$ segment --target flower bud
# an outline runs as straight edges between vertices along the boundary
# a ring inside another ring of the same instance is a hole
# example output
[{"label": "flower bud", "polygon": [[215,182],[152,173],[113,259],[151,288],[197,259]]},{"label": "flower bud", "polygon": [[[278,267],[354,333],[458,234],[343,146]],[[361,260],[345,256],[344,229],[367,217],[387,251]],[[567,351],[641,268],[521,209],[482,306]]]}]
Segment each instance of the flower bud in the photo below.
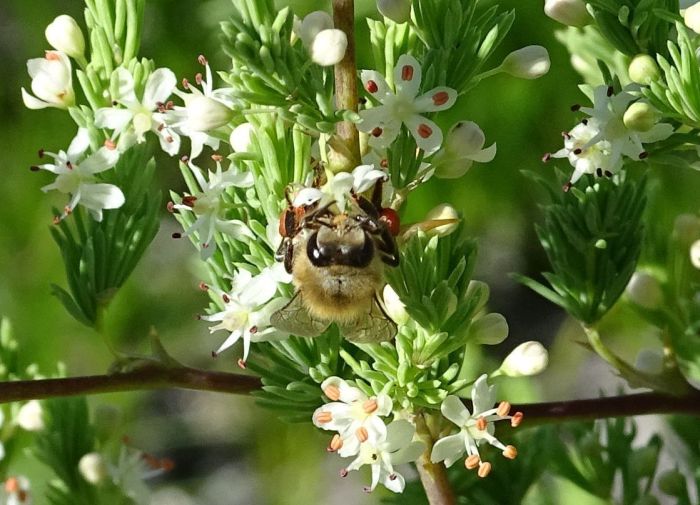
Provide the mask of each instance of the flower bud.
[{"label": "flower bud", "polygon": [[27,65],[29,75],[32,79],[31,88],[35,96],[30,95],[23,87],[21,91],[24,104],[30,109],[39,109],[49,107],[64,109],[74,105],[75,97],[72,85],[72,69],[70,61],[65,53],[58,51],[47,51],[45,57],[28,60]]},{"label": "flower bud", "polygon": [[633,274],[626,288],[626,292],[630,300],[635,304],[646,309],[653,310],[658,309],[663,302],[663,293],[659,282],[654,276],[648,273],[639,271]]},{"label": "flower bud", "polygon": [[501,70],[517,78],[530,79],[536,79],[546,74],[550,67],[550,61],[548,53],[544,47],[536,45],[530,45],[512,52],[506,56],[501,65]]},{"label": "flower bud", "polygon": [[444,224],[431,228],[426,231],[427,235],[445,236],[450,234],[458,227],[459,217],[457,210],[449,204],[444,203],[437,206],[430,210],[426,215],[425,221],[444,220],[454,220],[454,223]]},{"label": "flower bud", "polygon": [[377,0],[377,7],[379,11],[384,17],[388,18],[397,23],[404,23],[409,21],[411,12],[411,0]]},{"label": "flower bud", "polygon": [[660,77],[660,73],[659,68],[656,62],[650,55],[644,54],[639,54],[633,58],[628,68],[628,73],[631,80],[636,83],[644,85],[647,85],[656,80]]},{"label": "flower bud", "polygon": [[234,128],[230,136],[230,144],[234,152],[238,153],[241,152],[250,152],[251,140],[254,130],[253,125],[249,123],[243,123]]},{"label": "flower bud", "polygon": [[209,131],[227,124],[232,118],[234,114],[233,110],[219,101],[204,95],[195,95],[187,101],[186,106],[188,117],[187,121],[190,128],[194,131]]},{"label": "flower bud", "polygon": [[695,268],[700,269],[700,240],[696,240],[690,247],[690,259],[692,264]]},{"label": "flower bud", "polygon": [[305,47],[310,48],[317,34],[326,29],[330,29],[334,27],[333,21],[330,15],[324,11],[315,11],[305,16],[298,26],[298,35]]},{"label": "flower bud", "polygon": [[470,339],[479,344],[494,345],[501,343],[508,336],[508,324],[504,317],[498,313],[489,313],[473,321],[469,328]]},{"label": "flower bud", "polygon": [[383,295],[384,306],[388,315],[393,321],[399,325],[403,325],[407,323],[409,319],[409,316],[405,309],[405,305],[401,301],[398,295],[388,283],[384,288]]},{"label": "flower bud", "polygon": [[685,213],[677,216],[674,222],[673,233],[673,239],[683,244],[690,244],[699,238],[700,238],[700,219],[697,215]]},{"label": "flower bud", "polygon": [[700,34],[700,2],[689,7],[684,11],[683,15],[684,21],[686,26],[695,32]]},{"label": "flower bud", "polygon": [[94,485],[100,484],[109,474],[106,464],[102,455],[96,452],[86,453],[79,461],[78,468],[80,473],[86,481]]},{"label": "flower bud", "polygon": [[623,123],[628,129],[640,132],[645,132],[650,130],[657,122],[659,117],[655,109],[647,103],[643,102],[635,102],[628,107],[623,116]]},{"label": "flower bud", "polygon": [[645,348],[640,350],[635,360],[635,368],[638,370],[648,374],[655,375],[662,374],[664,367],[664,358],[662,353],[659,349]]},{"label": "flower bud", "polygon": [[521,344],[517,347],[506,357],[501,366],[500,370],[504,375],[512,377],[527,376],[532,376],[540,373],[548,366],[548,353],[541,343],[534,341],[529,341]]},{"label": "flower bud", "polygon": [[478,125],[471,121],[461,121],[451,128],[446,137],[443,148],[435,156],[432,163],[435,168],[435,176],[439,178],[458,178],[465,174],[470,168],[474,161],[482,163],[489,162],[496,156],[496,145],[494,144],[484,150],[485,135]]},{"label": "flower bud", "polygon": [[75,59],[82,59],[84,54],[85,44],[83,34],[75,19],[68,15],[59,15],[46,27],[45,34],[47,40],[52,47],[67,54],[69,56]]},{"label": "flower bud", "polygon": [[585,2],[582,0],[545,0],[545,4],[544,11],[547,16],[567,26],[582,27],[588,24],[592,21],[591,17],[587,11]]},{"label": "flower bud", "polygon": [[27,431],[34,432],[43,430],[46,427],[43,419],[43,411],[40,402],[37,400],[30,400],[19,409],[16,419],[17,424],[23,429]]},{"label": "flower bud", "polygon": [[322,66],[331,66],[337,64],[344,58],[348,43],[346,34],[342,31],[337,29],[326,29],[319,32],[313,40],[311,47],[311,57],[314,62]]}]

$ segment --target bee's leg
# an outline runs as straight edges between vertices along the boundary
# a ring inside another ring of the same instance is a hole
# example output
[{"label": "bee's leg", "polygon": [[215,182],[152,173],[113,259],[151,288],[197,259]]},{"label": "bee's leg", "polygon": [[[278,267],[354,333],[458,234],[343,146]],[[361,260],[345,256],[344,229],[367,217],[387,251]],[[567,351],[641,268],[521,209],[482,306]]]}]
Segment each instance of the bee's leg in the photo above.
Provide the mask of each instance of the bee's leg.
[{"label": "bee's leg", "polygon": [[392,267],[398,266],[399,262],[399,254],[397,244],[388,227],[382,225],[377,242],[378,247],[381,252],[381,258],[383,262]]},{"label": "bee's leg", "polygon": [[292,240],[285,236],[280,244],[280,245],[275,253],[275,261],[284,261],[284,266],[287,273],[292,273],[293,247]]},{"label": "bee's leg", "polygon": [[375,208],[376,209],[381,209],[382,207],[383,180],[384,179],[380,179],[376,181],[372,195],[371,201]]},{"label": "bee's leg", "polygon": [[379,214],[378,209],[371,201],[364,197],[360,195],[354,195],[356,201],[361,210],[367,214],[371,219],[375,220],[379,219]]}]

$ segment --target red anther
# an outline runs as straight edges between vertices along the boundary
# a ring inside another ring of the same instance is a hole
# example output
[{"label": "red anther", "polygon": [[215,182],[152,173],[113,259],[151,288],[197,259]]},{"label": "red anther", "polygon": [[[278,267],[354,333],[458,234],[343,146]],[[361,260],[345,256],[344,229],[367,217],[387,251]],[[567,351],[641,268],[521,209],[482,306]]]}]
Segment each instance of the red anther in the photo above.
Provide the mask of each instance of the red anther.
[{"label": "red anther", "polygon": [[378,86],[376,82],[372,80],[369,80],[366,84],[365,89],[370,93],[376,93],[378,90]]},{"label": "red anther", "polygon": [[19,481],[16,477],[9,477],[5,482],[4,488],[7,493],[17,493],[21,488]]},{"label": "red anther", "polygon": [[552,156],[551,153],[545,153],[542,158],[542,162],[546,162],[545,163],[550,161]]},{"label": "red anther", "polygon": [[211,354],[212,358],[216,358],[218,357],[218,353],[215,351],[211,351]]},{"label": "red anther", "polygon": [[257,333],[258,332],[258,328],[257,326],[253,326],[249,329],[249,333],[252,335]]},{"label": "red anther", "polygon": [[389,475],[389,479],[393,481],[394,480],[396,480],[397,476],[397,475],[393,473]]},{"label": "red anther", "polygon": [[340,397],[340,391],[338,387],[334,385],[328,385],[323,391],[326,396],[332,401],[337,401]]},{"label": "red anther", "polygon": [[516,427],[522,422],[524,415],[522,412],[516,412],[513,416],[511,420],[511,425],[512,427]]},{"label": "red anther", "polygon": [[209,286],[203,281],[202,281],[198,284],[198,288],[203,291],[207,291],[209,288]]},{"label": "red anther", "polygon": [[205,56],[201,54],[197,57],[198,64],[205,65],[207,64],[207,60]]},{"label": "red anther", "polygon": [[160,123],[157,127],[157,129],[159,132],[163,130],[166,126],[164,123]]},{"label": "red anther", "polygon": [[568,192],[571,188],[572,187],[572,183],[573,182],[569,181],[562,188],[564,192]]},{"label": "red anther", "polygon": [[383,208],[380,212],[380,220],[384,221],[387,225],[392,236],[398,236],[400,232],[400,219],[398,213],[394,209],[388,208]]},{"label": "red anther", "polygon": [[429,138],[432,134],[433,132],[432,130],[427,124],[421,123],[418,127],[417,131],[420,137],[421,137],[425,139]]},{"label": "red anther", "polygon": [[174,102],[171,100],[169,100],[169,101],[165,103],[165,109],[168,110],[172,110],[174,107]]},{"label": "red anther", "polygon": [[67,215],[71,215],[73,211],[73,209],[71,207],[67,206],[65,207],[64,208],[64,213]]},{"label": "red anther", "polygon": [[388,168],[388,160],[385,158],[380,161],[380,167],[385,169]]},{"label": "red anther", "polygon": [[53,51],[46,51],[45,54],[45,58],[48,60],[59,60],[59,56],[57,52]]},{"label": "red anther", "polygon": [[411,81],[413,78],[414,73],[414,69],[413,66],[409,65],[405,65],[402,67],[401,76],[402,80],[407,81]]},{"label": "red anther", "polygon": [[166,210],[170,213],[174,213],[175,210],[174,205],[175,205],[173,201],[168,201],[168,202],[166,205]]},{"label": "red anther", "polygon": [[570,137],[570,136],[569,132],[563,131],[562,130],[561,134],[563,138],[568,140]]},{"label": "red anther", "polygon": [[571,110],[572,112],[576,112],[580,110],[581,106],[580,104],[575,104],[571,106]]},{"label": "red anther", "polygon": [[174,239],[178,239],[182,238],[182,234],[178,232],[174,232],[176,233],[172,233],[171,237]]},{"label": "red anther", "polygon": [[383,131],[383,129],[379,127],[375,127],[370,133],[375,137],[378,137],[382,135]]},{"label": "red anther", "polygon": [[434,105],[439,106],[444,105],[449,99],[449,94],[445,91],[441,91],[437,93],[432,97],[432,98]]},{"label": "red anther", "polygon": [[168,143],[172,143],[174,142],[174,138],[172,136],[168,136],[167,135],[166,140]]},{"label": "red anther", "polygon": [[196,197],[191,195],[187,195],[182,198],[182,204],[187,206],[191,208],[193,208],[197,199]]},{"label": "red anther", "polygon": [[329,452],[335,452],[339,450],[343,445],[343,441],[339,434],[335,434],[332,438],[327,448],[328,453]]},{"label": "red anther", "polygon": [[197,73],[195,76],[195,81],[199,86],[201,83],[203,78],[201,73]]},{"label": "red anther", "polygon": [[183,78],[182,81],[182,85],[184,89],[189,89],[189,82],[187,78]]},{"label": "red anther", "polygon": [[221,162],[224,158],[221,154],[215,153],[211,155],[211,159],[216,162]]},{"label": "red anther", "polygon": [[230,298],[226,293],[222,294],[222,300],[225,302],[223,303],[228,303],[230,302]]},{"label": "red anther", "polygon": [[188,163],[189,159],[189,156],[187,155],[183,155],[182,157],[181,155],[180,161],[183,163]]},{"label": "red anther", "polygon": [[649,153],[645,151],[639,154],[639,160],[647,158],[649,155]]},{"label": "red anther", "polygon": [[71,162],[69,161],[66,162],[66,167],[70,170],[74,169],[73,168],[73,166]]},{"label": "red anther", "polygon": [[30,171],[31,171],[35,172],[40,170],[41,169],[37,166],[35,165],[31,165],[33,166],[30,166]]},{"label": "red anther", "polygon": [[44,157],[45,151],[44,149],[39,149],[38,152],[38,156],[39,158],[43,158]]},{"label": "red anther", "polygon": [[246,369],[246,362],[241,358],[240,357],[237,361],[237,363],[238,367],[242,369]]},{"label": "red anther", "polygon": [[347,477],[348,473],[349,473],[347,469],[341,469],[339,473],[340,477],[343,478]]},{"label": "red anther", "polygon": [[53,216],[52,221],[52,222],[54,225],[58,225],[60,223],[61,219],[61,217],[59,216]]},{"label": "red anther", "polygon": [[117,144],[111,139],[106,139],[103,144],[105,148],[106,148],[109,150],[114,150],[117,148]]}]

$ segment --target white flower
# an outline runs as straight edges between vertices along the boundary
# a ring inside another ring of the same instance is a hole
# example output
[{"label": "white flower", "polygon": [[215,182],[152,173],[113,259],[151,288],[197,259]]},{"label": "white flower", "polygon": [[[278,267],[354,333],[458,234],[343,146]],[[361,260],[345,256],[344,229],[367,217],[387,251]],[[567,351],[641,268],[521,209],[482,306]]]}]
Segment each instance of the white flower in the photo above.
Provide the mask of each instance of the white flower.
[{"label": "white flower", "polygon": [[101,221],[103,209],[113,209],[121,207],[125,200],[123,193],[116,185],[97,182],[96,174],[107,170],[115,166],[119,158],[119,151],[103,147],[87,157],[84,156],[90,146],[88,130],[84,128],[79,128],[78,133],[69,146],[67,152],[61,151],[57,154],[47,152],[43,153],[55,159],[54,163],[38,165],[38,168],[49,171],[57,175],[55,182],[41,188],[45,192],[56,189],[60,192],[70,194],[71,198],[60,219],[64,218],[73,211],[78,204],[88,209],[95,220]]},{"label": "white flower", "polygon": [[43,418],[43,410],[39,401],[37,400],[30,400],[23,405],[19,410],[15,420],[21,428],[27,431],[34,432],[43,430],[45,426]]},{"label": "white flower", "polygon": [[536,79],[546,74],[550,67],[550,60],[546,48],[536,45],[530,45],[512,52],[505,57],[499,68],[503,71],[517,78],[530,79]]},{"label": "white flower", "polygon": [[301,20],[295,23],[294,31],[308,51],[311,47],[316,36],[322,31],[328,29],[332,29],[334,26],[331,16],[325,11],[315,11],[310,13]]},{"label": "white flower", "polygon": [[700,240],[696,240],[690,247],[690,259],[692,264],[695,268],[700,269]]},{"label": "white flower", "polygon": [[242,364],[247,359],[251,342],[259,342],[285,338],[289,335],[279,331],[270,325],[270,319],[271,315],[286,305],[289,300],[282,297],[275,297],[278,289],[278,282],[285,277],[281,272],[282,264],[276,264],[265,269],[256,276],[245,270],[238,271],[232,282],[232,287],[230,293],[225,293],[210,287],[224,300],[224,310],[210,315],[201,316],[202,320],[219,323],[209,328],[210,334],[221,329],[231,333],[213,355],[217,355],[232,346],[239,340],[243,340],[243,353]]},{"label": "white flower", "polygon": [[368,397],[358,388],[350,386],[346,381],[337,377],[329,377],[320,385],[323,392],[332,402],[324,405],[316,410],[312,417],[314,425],[325,430],[337,431],[340,438],[335,438],[331,443],[332,450],[338,450],[340,457],[346,457],[356,455],[360,450],[360,445],[370,440],[383,440],[386,436],[386,426],[381,417],[387,416],[391,413],[393,405],[391,398],[383,392],[373,397]]},{"label": "white flower", "polygon": [[161,149],[172,156],[179,152],[180,140],[179,135],[165,124],[165,118],[166,102],[176,85],[176,79],[174,73],[166,68],[156,69],[148,78],[145,86],[143,98],[139,100],[136,96],[134,89],[135,84],[133,76],[124,67],[118,67],[112,74],[112,88],[117,90],[114,100],[120,107],[107,107],[98,109],[95,113],[95,125],[99,128],[107,128],[114,131],[113,139],[119,136],[119,148],[123,153],[136,142],[140,143],[145,141],[145,134],[151,130],[159,137]]},{"label": "white flower", "polygon": [[183,196],[180,203],[174,204],[171,208],[183,211],[191,211],[197,216],[195,222],[186,229],[183,235],[189,236],[196,232],[202,247],[200,256],[205,260],[211,257],[216,249],[216,243],[214,235],[217,231],[229,235],[236,240],[253,239],[254,235],[244,222],[237,220],[229,220],[224,217],[229,204],[226,202],[225,195],[228,187],[249,187],[253,185],[253,176],[251,172],[239,172],[232,163],[227,170],[223,172],[220,160],[216,161],[217,168],[216,172],[209,172],[208,181],[198,167],[189,162],[188,166],[201,189],[201,191],[192,195]]},{"label": "white flower", "polygon": [[386,284],[383,290],[383,296],[384,306],[388,315],[393,321],[399,325],[403,325],[407,324],[410,318],[405,308],[405,304],[401,301],[398,295],[390,284]]},{"label": "white flower", "polygon": [[55,49],[63,52],[75,59],[83,59],[85,44],[83,34],[75,19],[68,15],[58,15],[47,27],[45,31],[46,38],[50,45]]},{"label": "white flower", "polygon": [[230,144],[233,151],[237,153],[244,152],[249,152],[251,144],[251,139],[255,132],[253,125],[246,122],[235,127],[231,133],[230,138]]},{"label": "white flower", "polygon": [[400,24],[409,21],[411,12],[411,0],[377,0],[377,7],[380,13],[385,17],[390,19],[396,23]]},{"label": "white flower", "polygon": [[441,406],[441,411],[444,416],[459,427],[460,431],[456,434],[439,439],[433,447],[430,459],[434,462],[444,461],[446,466],[450,466],[466,452],[468,456],[465,461],[465,466],[469,469],[479,468],[478,473],[480,477],[485,477],[491,470],[490,463],[482,461],[478,449],[479,444],[486,442],[502,450],[505,457],[512,459],[517,455],[516,448],[510,445],[506,446],[493,436],[494,430],[494,422],[510,419],[513,426],[517,426],[523,418],[522,413],[518,412],[512,416],[509,415],[510,406],[509,402],[501,402],[498,407],[493,408],[495,401],[495,386],[488,386],[485,374],[477,379],[472,389],[473,413],[468,410],[457,396],[447,396]]},{"label": "white flower", "polygon": [[111,477],[115,485],[122,489],[127,496],[133,500],[138,505],[149,505],[151,502],[151,494],[149,488],[143,480],[163,474],[162,473],[166,469],[161,466],[148,466],[153,459],[141,451],[123,446],[120,452],[118,461],[116,466],[109,465]]},{"label": "white flower", "polygon": [[79,461],[78,466],[79,471],[85,480],[91,484],[96,485],[104,481],[109,474],[109,470],[103,457],[100,453],[94,452],[83,455]]},{"label": "white flower", "polygon": [[600,141],[610,141],[611,156],[614,164],[623,155],[636,160],[645,158],[647,154],[642,144],[664,140],[673,134],[675,128],[669,123],[658,123],[648,130],[643,132],[632,130],[626,127],[623,121],[624,115],[630,103],[637,99],[629,91],[634,90],[631,86],[615,95],[611,87],[603,85],[595,88],[594,93],[594,104],[592,108],[584,107],[579,109],[593,118],[599,133],[590,139],[585,147],[589,147]]},{"label": "white flower", "polygon": [[39,109],[50,107],[65,109],[75,104],[75,97],[72,85],[72,70],[70,61],[67,55],[60,51],[46,51],[45,57],[27,60],[28,75],[32,78],[31,89],[36,96],[31,95],[23,87],[21,90],[23,101],[26,107],[30,109]]},{"label": "white flower", "polygon": [[341,30],[332,28],[321,30],[314,38],[310,50],[312,62],[322,66],[331,66],[337,64],[344,58],[348,43],[346,34]]},{"label": "white flower", "polygon": [[626,288],[626,293],[632,302],[644,308],[652,310],[659,308],[663,301],[663,292],[659,282],[652,274],[642,271],[638,271],[633,274]]},{"label": "white flower", "polygon": [[539,374],[547,367],[548,361],[548,353],[541,343],[534,341],[527,341],[517,346],[503,361],[499,369],[504,375],[512,377],[531,376]]},{"label": "white flower", "polygon": [[360,165],[354,169],[352,173],[344,172],[340,172],[336,174],[328,174],[328,181],[320,188],[303,188],[298,192],[293,201],[294,207],[304,206],[308,206],[320,201],[322,206],[334,202],[342,212],[345,209],[348,197],[350,197],[353,192],[357,194],[364,193],[373,187],[379,179],[387,179],[387,174],[381,170],[375,169],[373,165]]},{"label": "white flower", "polygon": [[696,33],[700,33],[700,3],[697,3],[684,10],[683,16],[685,25]]},{"label": "white flower", "polygon": [[622,166],[622,158],[613,156],[611,143],[606,139],[595,140],[600,132],[597,121],[590,119],[580,123],[564,136],[564,148],[550,155],[545,155],[545,160],[551,158],[567,158],[570,164],[574,167],[574,171],[567,186],[574,185],[583,174],[594,174],[600,177],[604,175],[609,177],[618,172]]},{"label": "white flower", "polygon": [[399,57],[393,76],[395,92],[392,91],[382,75],[375,71],[365,70],[361,71],[361,78],[366,91],[383,105],[360,111],[361,120],[357,128],[370,134],[369,144],[377,148],[384,148],[391,144],[397,136],[403,123],[409,129],[419,148],[425,151],[426,155],[434,153],[442,143],[442,132],[436,124],[421,115],[422,113],[446,110],[454,104],[457,98],[457,91],[447,87],[437,87],[418,97],[421,79],[421,68],[415,57],[405,54]]},{"label": "white flower", "polygon": [[588,13],[586,7],[586,3],[582,0],[545,0],[545,4],[544,11],[547,16],[567,26],[582,27],[590,23],[592,19]]},{"label": "white flower", "polygon": [[28,479],[22,476],[13,477],[6,478],[4,485],[4,488],[7,498],[4,505],[31,505],[32,501],[31,496],[29,492],[30,488],[30,484]]},{"label": "white flower", "polygon": [[445,140],[444,146],[435,156],[432,161],[435,171],[435,176],[439,178],[458,178],[465,174],[474,162],[485,163],[492,161],[496,154],[496,142],[487,148],[483,148],[485,141],[485,135],[476,123],[469,121],[462,121],[452,126]]},{"label": "white flower", "polygon": [[226,125],[234,115],[233,108],[234,102],[232,94],[232,88],[213,89],[213,77],[209,63],[204,56],[200,55],[197,61],[205,67],[205,77],[198,73],[195,77],[195,83],[201,87],[201,91],[186,79],[182,82],[189,94],[174,88],[173,92],[185,102],[184,106],[175,106],[167,110],[165,114],[165,122],[182,135],[189,137],[191,144],[190,159],[195,159],[201,154],[204,144],[216,150],[219,146],[219,139],[207,132]]},{"label": "white flower", "polygon": [[416,461],[424,451],[424,443],[412,441],[415,433],[415,427],[407,420],[397,420],[387,426],[385,438],[368,440],[361,445],[358,456],[346,469],[341,475],[346,475],[350,471],[357,470],[365,465],[371,465],[372,484],[365,491],[372,492],[380,482],[388,489],[396,493],[404,492],[405,480],[401,474],[396,473],[393,466]]}]

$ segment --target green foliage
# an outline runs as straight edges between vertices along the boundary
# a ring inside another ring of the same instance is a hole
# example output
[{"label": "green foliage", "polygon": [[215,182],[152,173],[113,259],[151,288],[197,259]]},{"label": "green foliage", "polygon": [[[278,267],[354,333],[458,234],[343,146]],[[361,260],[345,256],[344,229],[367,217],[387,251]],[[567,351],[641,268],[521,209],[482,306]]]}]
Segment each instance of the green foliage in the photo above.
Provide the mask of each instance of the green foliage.
[{"label": "green foliage", "polygon": [[625,0],[621,2],[617,0],[586,0],[591,8],[595,22],[601,32],[609,42],[613,44],[617,50],[631,57],[641,53],[667,55],[666,46],[670,33],[673,28],[672,16],[677,16],[679,5],[678,0]]},{"label": "green foliage", "polygon": [[101,310],[105,308],[136,266],[157,232],[159,224],[158,213],[161,201],[159,193],[152,188],[155,163],[149,159],[146,145],[135,147],[122,155],[115,169],[108,172],[102,177],[103,181],[118,185],[124,191],[126,203],[119,209],[105,211],[102,222],[93,221],[81,208],[76,208],[72,215],[61,221],[51,229],[51,233],[62,254],[68,285],[68,291],[52,284],[53,293],[75,319],[88,326],[96,326]]},{"label": "green foliage", "polygon": [[329,133],[333,131],[335,122],[346,119],[357,119],[357,113],[348,111],[335,111],[333,103],[334,83],[332,70],[311,63],[307,52],[299,41],[292,45],[293,14],[288,6],[278,11],[271,0],[243,0],[236,3],[238,8],[236,13],[229,21],[222,23],[223,37],[223,49],[232,59],[232,72],[221,76],[234,87],[236,97],[249,104],[273,106],[278,108],[285,118],[311,130]]},{"label": "green foliage", "polygon": [[618,180],[585,178],[593,183],[582,190],[573,186],[568,193],[543,182],[549,191],[551,203],[543,207],[544,223],[537,227],[537,234],[550,262],[552,272],[543,274],[551,288],[524,276],[516,276],[520,281],[546,298],[564,309],[581,322],[590,325],[600,320],[619,298],[633,273],[640,253],[643,234],[642,216],[646,200],[644,191],[645,179],[635,181],[624,173]]}]

